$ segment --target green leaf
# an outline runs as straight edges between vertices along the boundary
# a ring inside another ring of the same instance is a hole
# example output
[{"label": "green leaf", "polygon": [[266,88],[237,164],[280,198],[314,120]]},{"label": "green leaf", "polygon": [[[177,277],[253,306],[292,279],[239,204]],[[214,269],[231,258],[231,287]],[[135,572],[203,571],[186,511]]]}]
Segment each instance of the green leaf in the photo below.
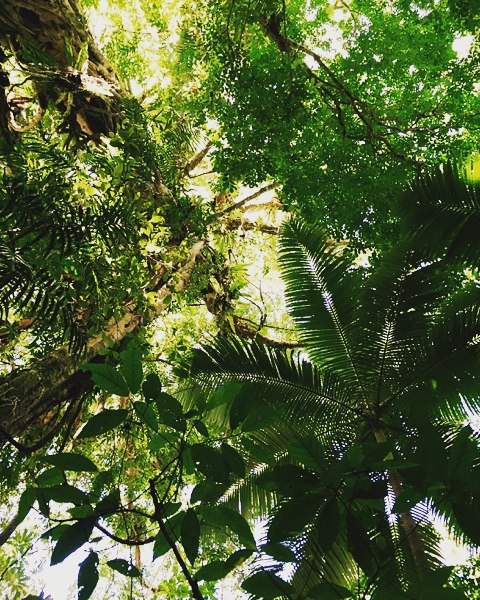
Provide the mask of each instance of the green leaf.
[{"label": "green leaf", "polygon": [[78,505],[88,504],[88,495],[77,488],[67,484],[63,484],[47,487],[37,488],[37,494],[41,494],[44,500],[48,501],[52,500],[59,503],[72,503]]},{"label": "green leaf", "polygon": [[329,582],[323,582],[310,589],[307,593],[307,598],[313,600],[336,600],[346,598],[352,598],[353,594],[347,589],[343,587],[333,583]]},{"label": "green leaf", "polygon": [[268,537],[270,542],[279,542],[285,540],[302,532],[308,524],[312,523],[323,499],[321,495],[309,494],[304,496],[291,499],[280,507],[276,513],[269,526]]},{"label": "green leaf", "polygon": [[179,401],[169,394],[162,392],[155,400],[157,409],[159,422],[175,429],[183,433],[186,431],[186,421],[183,415],[183,409]]},{"label": "green leaf", "polygon": [[121,368],[122,373],[131,393],[136,393],[140,390],[140,386],[143,378],[142,353],[139,347],[134,343],[130,343],[125,351],[120,354]]},{"label": "green leaf", "polygon": [[134,401],[133,406],[135,411],[142,421],[149,427],[156,432],[158,431],[158,425],[157,418],[153,409],[148,403],[140,401]]},{"label": "green leaf", "polygon": [[135,577],[141,577],[141,573],[138,568],[129,562],[124,559],[114,559],[106,562],[107,565],[112,569],[124,575],[132,578]]},{"label": "green leaf", "polygon": [[193,565],[198,554],[200,533],[200,524],[197,516],[192,509],[188,509],[186,512],[181,525],[181,542],[187,557],[191,564]]},{"label": "green leaf", "polygon": [[98,502],[95,508],[95,514],[102,516],[113,513],[119,508],[120,504],[120,492],[118,489],[110,492]]},{"label": "green leaf", "polygon": [[209,433],[207,428],[203,421],[197,419],[193,421],[193,423],[195,428],[198,432],[201,435],[205,437],[209,437]]},{"label": "green leaf", "polygon": [[400,513],[404,513],[408,511],[425,498],[425,495],[412,488],[405,488],[402,493],[396,500],[392,509],[392,512],[399,514]]},{"label": "green leaf", "polygon": [[57,467],[53,467],[45,470],[37,476],[36,480],[37,484],[41,487],[45,487],[59,485],[65,482],[65,476],[63,471]]},{"label": "green leaf", "polygon": [[471,426],[465,426],[456,437],[452,445],[448,462],[447,473],[447,478],[459,481],[465,481],[469,479],[471,475],[471,470],[474,464],[478,459],[479,452],[476,443],[470,438],[472,431]]},{"label": "green leaf", "polygon": [[192,459],[197,470],[208,478],[216,482],[224,483],[228,482],[229,469],[220,451],[204,444],[193,444],[190,448]]},{"label": "green leaf", "polygon": [[304,467],[309,468],[315,471],[324,466],[325,462],[325,454],[324,449],[315,435],[311,434],[301,437],[295,437],[289,446],[288,450],[290,455],[301,463]]},{"label": "green leaf", "polygon": [[53,527],[46,531],[41,535],[41,539],[45,539],[54,541],[58,541],[64,531],[68,530],[71,526],[65,523],[63,523]]},{"label": "green leaf", "polygon": [[167,432],[163,432],[160,434],[156,434],[152,436],[147,445],[147,448],[153,452],[157,452],[163,448],[167,445],[173,445],[179,441],[180,435],[177,433]]},{"label": "green leaf", "polygon": [[257,480],[257,486],[268,491],[280,493],[285,496],[300,496],[318,487],[321,483],[317,476],[301,467],[293,465],[287,465],[283,466],[278,466],[273,469],[262,474]]},{"label": "green leaf", "polygon": [[80,564],[77,582],[78,586],[78,600],[87,600],[90,598],[94,591],[99,579],[99,575],[97,567],[99,561],[97,553],[93,552],[90,552],[86,559]]},{"label": "green leaf", "polygon": [[83,505],[81,506],[76,506],[72,508],[68,509],[69,514],[74,518],[81,519],[90,517],[94,515],[94,511],[91,505]]},{"label": "green leaf", "polygon": [[264,402],[255,406],[250,410],[248,415],[244,421],[241,428],[243,432],[249,432],[258,431],[266,428],[276,420],[279,418],[282,407],[280,406],[274,408],[270,403]]},{"label": "green leaf", "polygon": [[197,572],[195,576],[196,580],[201,581],[215,581],[224,578],[231,570],[225,561],[219,560],[214,560],[200,568]]},{"label": "green leaf", "polygon": [[157,374],[149,374],[145,379],[142,386],[142,390],[145,398],[147,402],[151,402],[155,400],[159,397],[162,392],[162,385],[160,380]]},{"label": "green leaf", "polygon": [[329,551],[339,532],[340,526],[340,514],[338,502],[336,498],[331,498],[325,505],[317,518],[316,525],[316,529],[320,546],[325,553]]},{"label": "green leaf", "polygon": [[[183,519],[185,514],[184,511],[176,514],[172,517],[164,521],[165,525],[170,536],[175,541],[179,538]],[[169,551],[171,547],[161,531],[156,536],[153,549],[153,555],[154,559],[161,557]]]},{"label": "green leaf", "polygon": [[285,563],[292,562],[296,562],[296,556],[294,552],[289,548],[279,543],[268,543],[260,547],[260,550],[264,553],[270,556],[279,562]]},{"label": "green leaf", "polygon": [[77,453],[57,453],[59,454],[46,456],[41,458],[40,461],[53,465],[65,471],[94,472],[98,470],[95,464],[89,458]]},{"label": "green leaf", "polygon": [[201,501],[208,501],[217,500],[224,492],[226,488],[225,484],[221,484],[206,480],[198,483],[194,488],[191,495],[190,502],[194,504]]},{"label": "green leaf", "polygon": [[359,521],[349,512],[347,515],[347,538],[348,546],[353,557],[365,574],[371,576],[376,570],[375,556],[373,547],[367,532]]},{"label": "green leaf", "polygon": [[95,521],[94,519],[83,519],[65,529],[59,538],[51,556],[51,566],[61,562],[73,552],[85,544],[89,539],[92,532]]},{"label": "green leaf", "polygon": [[81,367],[82,370],[91,372],[94,383],[103,391],[115,394],[121,396],[128,396],[129,393],[129,389],[121,373],[113,368],[112,366],[104,364],[93,364],[89,363]]},{"label": "green leaf", "polygon": [[229,382],[224,384],[217,388],[209,400],[207,405],[207,409],[211,410],[227,403],[231,403],[240,393],[242,391],[243,385],[239,383],[233,382]]},{"label": "green leaf", "polygon": [[244,563],[253,553],[255,551],[251,549],[239,549],[232,554],[225,562],[226,565],[229,570],[230,571]]},{"label": "green leaf", "polygon": [[225,506],[220,505],[216,506],[205,505],[200,508],[200,513],[206,522],[213,527],[227,527],[238,536],[240,543],[244,545],[248,549],[256,550],[256,545],[255,540],[248,523],[244,517],[239,513]]},{"label": "green leaf", "polygon": [[19,500],[17,516],[20,523],[25,519],[36,500],[36,493],[34,488],[27,487],[21,495]]},{"label": "green leaf", "polygon": [[221,446],[221,451],[224,459],[232,472],[239,477],[244,478],[246,473],[246,469],[245,464],[243,458],[238,451],[228,444],[224,443]]},{"label": "green leaf", "polygon": [[105,409],[105,410],[89,419],[89,420],[84,426],[77,437],[81,439],[98,436],[103,434],[117,427],[124,422],[128,414],[128,410],[124,409]]},{"label": "green leaf", "polygon": [[244,581],[241,586],[247,592],[263,600],[272,600],[284,595],[290,597],[296,594],[292,585],[286,582],[272,572],[263,570],[256,573]]}]

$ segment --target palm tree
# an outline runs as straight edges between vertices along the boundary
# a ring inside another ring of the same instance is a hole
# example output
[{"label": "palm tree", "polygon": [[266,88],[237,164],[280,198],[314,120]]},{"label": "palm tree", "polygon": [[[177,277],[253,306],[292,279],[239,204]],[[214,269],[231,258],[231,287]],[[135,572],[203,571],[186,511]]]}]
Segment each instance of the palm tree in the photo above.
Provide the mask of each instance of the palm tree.
[{"label": "palm tree", "polygon": [[[437,514],[462,541],[480,545],[480,527],[475,513],[480,506],[480,450],[467,420],[479,409],[480,286],[472,271],[465,275],[465,266],[478,256],[478,246],[463,247],[460,238],[466,232],[473,238],[472,224],[480,213],[480,189],[471,187],[449,166],[412,188],[402,204],[403,222],[409,224],[400,241],[368,268],[357,268],[321,227],[292,219],[283,226],[279,241],[279,256],[285,282],[287,307],[297,326],[302,351],[280,350],[236,339],[220,339],[196,352],[189,371],[209,398],[212,418],[234,431],[243,430],[242,450],[250,468],[248,477],[225,492],[228,503],[243,511],[249,507],[268,516],[267,554],[274,557],[284,548],[295,550],[295,572],[284,594],[293,598],[345,598],[355,588],[357,596],[381,599],[464,597],[461,592],[444,589],[450,571],[442,568],[437,535],[431,519]],[[420,210],[423,221],[415,220]]]}]

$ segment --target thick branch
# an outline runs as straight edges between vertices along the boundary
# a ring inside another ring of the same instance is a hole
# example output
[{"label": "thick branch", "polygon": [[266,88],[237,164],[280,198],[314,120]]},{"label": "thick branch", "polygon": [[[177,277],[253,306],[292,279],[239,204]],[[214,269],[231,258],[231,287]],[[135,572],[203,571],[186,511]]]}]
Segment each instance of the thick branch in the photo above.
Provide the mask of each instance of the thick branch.
[{"label": "thick branch", "polygon": [[267,192],[276,188],[277,184],[272,183],[264,186],[255,192],[248,196],[235,203],[221,211],[215,213],[214,218],[222,217],[239,208],[240,208],[248,202],[253,200]]},{"label": "thick branch", "polygon": [[191,171],[193,171],[205,158],[212,147],[214,142],[209,141],[197,154],[197,155],[192,158],[185,166],[183,170],[186,175],[189,175]]}]

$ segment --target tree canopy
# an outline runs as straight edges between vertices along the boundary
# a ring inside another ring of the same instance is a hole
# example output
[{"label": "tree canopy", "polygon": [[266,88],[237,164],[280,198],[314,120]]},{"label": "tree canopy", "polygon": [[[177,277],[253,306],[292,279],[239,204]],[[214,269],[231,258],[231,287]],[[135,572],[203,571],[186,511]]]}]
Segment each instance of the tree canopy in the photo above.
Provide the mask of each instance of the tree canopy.
[{"label": "tree canopy", "polygon": [[477,521],[479,326],[478,268],[480,91],[479,8],[450,0],[250,0],[151,2],[143,0],[5,0],[0,7],[0,348],[0,486],[4,508],[0,514],[0,590],[10,598],[43,598],[42,570],[76,557],[77,586],[70,597],[103,598],[110,584],[118,597],[187,598],[247,597],[260,598],[475,598],[475,562],[453,572],[443,557],[439,522],[475,555],[480,539]]}]

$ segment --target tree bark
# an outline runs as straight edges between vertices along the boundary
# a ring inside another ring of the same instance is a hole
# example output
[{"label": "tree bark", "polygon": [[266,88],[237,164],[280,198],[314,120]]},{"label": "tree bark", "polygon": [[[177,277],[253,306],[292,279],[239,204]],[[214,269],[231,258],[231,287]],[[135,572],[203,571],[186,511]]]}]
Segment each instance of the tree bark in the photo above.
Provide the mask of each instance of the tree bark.
[{"label": "tree bark", "polygon": [[[79,370],[80,363],[95,360],[100,352],[119,343],[128,335],[144,324],[145,319],[151,320],[163,312],[168,304],[164,301],[171,293],[183,291],[189,279],[197,259],[203,248],[205,242],[199,241],[192,246],[187,261],[180,266],[166,284],[157,286],[150,291],[157,291],[156,303],[148,315],[140,315],[134,302],[129,302],[124,308],[123,316],[119,319],[112,318],[101,334],[92,337],[87,343],[86,354],[81,356],[72,354],[65,346],[55,350],[20,372],[14,371],[0,383],[0,426],[12,437],[22,435],[36,422],[49,411],[77,398],[92,389],[92,383],[89,375]],[[6,440],[0,432],[0,444]]]},{"label": "tree bark", "polygon": [[[12,53],[23,68],[29,73],[37,88],[39,105],[45,109],[49,100],[58,101],[58,93],[71,93],[73,97],[74,116],[80,128],[87,134],[104,133],[115,130],[120,106],[119,100],[127,91],[117,76],[113,67],[99,49],[87,27],[76,0],[3,0],[0,6],[0,43],[8,53]],[[87,59],[85,66],[74,64],[84,55]],[[36,50],[41,59],[32,59],[32,48]]]}]

